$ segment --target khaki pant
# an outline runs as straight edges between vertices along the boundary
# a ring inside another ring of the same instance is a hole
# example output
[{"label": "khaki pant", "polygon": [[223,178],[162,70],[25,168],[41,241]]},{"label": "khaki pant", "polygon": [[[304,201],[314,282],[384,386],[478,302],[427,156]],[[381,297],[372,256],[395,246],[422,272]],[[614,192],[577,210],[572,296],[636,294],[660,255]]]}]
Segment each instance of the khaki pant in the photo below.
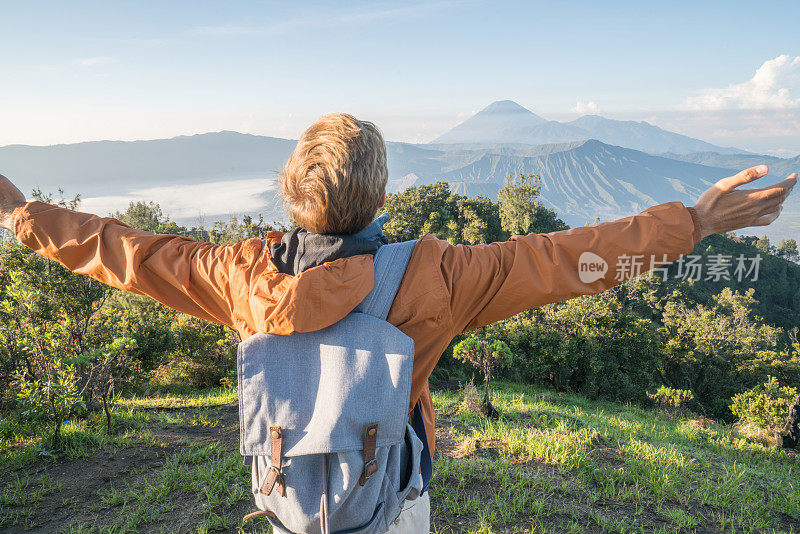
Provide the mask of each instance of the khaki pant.
[{"label": "khaki pant", "polygon": [[400,514],[390,527],[386,534],[428,534],[430,531],[430,495],[428,491],[422,496],[417,499],[405,502]]}]

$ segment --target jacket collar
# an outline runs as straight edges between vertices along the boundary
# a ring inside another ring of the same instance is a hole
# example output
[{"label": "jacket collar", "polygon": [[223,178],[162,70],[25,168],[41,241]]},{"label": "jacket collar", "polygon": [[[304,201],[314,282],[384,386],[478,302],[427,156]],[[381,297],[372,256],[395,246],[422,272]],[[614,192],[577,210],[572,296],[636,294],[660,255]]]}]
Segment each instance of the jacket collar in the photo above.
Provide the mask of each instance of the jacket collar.
[{"label": "jacket collar", "polygon": [[388,242],[383,233],[382,227],[390,218],[389,213],[384,213],[374,220],[369,226],[357,233],[347,235],[317,234],[311,233],[302,228],[298,227],[285,234],[279,243],[270,246],[270,257],[280,273],[292,275],[297,275],[309,269],[330,261],[363,254],[375,254],[380,246]]}]

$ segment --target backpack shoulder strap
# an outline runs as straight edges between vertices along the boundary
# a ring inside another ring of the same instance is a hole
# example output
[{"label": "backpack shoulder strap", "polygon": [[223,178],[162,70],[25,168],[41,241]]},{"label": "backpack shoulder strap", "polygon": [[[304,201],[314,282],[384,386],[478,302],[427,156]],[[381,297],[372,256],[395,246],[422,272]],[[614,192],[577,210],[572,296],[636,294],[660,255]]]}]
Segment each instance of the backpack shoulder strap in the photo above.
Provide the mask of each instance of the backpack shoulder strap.
[{"label": "backpack shoulder strap", "polygon": [[407,266],[416,244],[417,240],[403,242],[384,245],[379,248],[375,255],[374,261],[375,269],[375,283],[372,290],[355,310],[385,320],[388,314],[406,270]]}]

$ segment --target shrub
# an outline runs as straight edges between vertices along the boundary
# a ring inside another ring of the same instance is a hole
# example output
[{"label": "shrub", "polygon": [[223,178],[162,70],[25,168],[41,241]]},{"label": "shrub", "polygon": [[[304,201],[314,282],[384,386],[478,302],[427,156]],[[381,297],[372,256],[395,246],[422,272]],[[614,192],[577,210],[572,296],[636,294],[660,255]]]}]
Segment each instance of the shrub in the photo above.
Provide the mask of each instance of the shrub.
[{"label": "shrub", "polygon": [[730,408],[731,412],[741,420],[748,422],[767,430],[771,430],[780,426],[787,417],[790,408],[800,394],[797,388],[780,385],[779,381],[774,377],[769,376],[765,383],[734,396]]},{"label": "shrub", "polygon": [[143,371],[150,371],[166,361],[173,343],[173,339],[170,328],[179,313],[145,296],[117,291],[110,301],[109,319],[112,319],[113,329],[110,337],[116,338],[121,337],[133,339],[136,346],[128,351],[134,359],[139,361]]},{"label": "shrub", "polygon": [[471,413],[481,413],[483,405],[484,396],[479,391],[473,382],[466,382],[461,390],[461,408],[465,411]]},{"label": "shrub", "polygon": [[156,371],[156,375],[169,382],[179,383],[198,388],[217,387],[223,378],[230,375],[236,364],[236,347],[239,337],[234,331],[226,327],[182,314],[178,314],[172,324],[173,347],[168,362]]},{"label": "shrub", "polygon": [[22,415],[29,420],[42,421],[53,425],[52,441],[55,448],[60,446],[60,433],[63,422],[80,410],[85,409],[85,405],[77,385],[78,378],[72,366],[58,360],[54,360],[50,364],[48,370],[40,374],[39,378],[34,378],[27,372],[17,371],[15,385],[18,390],[18,396],[24,409]]},{"label": "shrub", "polygon": [[137,348],[135,340],[130,338],[117,338],[107,345],[87,351],[70,361],[70,363],[77,364],[90,371],[84,389],[89,391],[93,398],[100,397],[106,419],[106,431],[110,433],[112,426],[111,411],[115,398],[115,388],[116,384],[134,383],[141,374],[140,362],[132,357],[131,351]]},{"label": "shrub", "polygon": [[508,346],[505,342],[497,340],[491,342],[473,337],[468,337],[456,345],[453,350],[453,356],[457,359],[471,364],[480,371],[484,379],[484,398],[488,400],[489,396],[489,386],[494,370],[505,364],[511,357],[511,352]]},{"label": "shrub", "polygon": [[677,389],[666,386],[661,386],[655,393],[646,393],[650,399],[659,406],[664,409],[672,411],[679,411],[685,409],[688,402],[694,399],[691,391],[687,390]]},{"label": "shrub", "polygon": [[662,355],[658,333],[655,325],[624,306],[617,295],[610,291],[596,296],[584,297],[526,312],[483,329],[481,336],[505,341],[512,349],[513,356],[505,374],[509,379],[546,384],[560,391],[580,392],[593,398],[603,397],[621,400],[646,400],[644,392],[653,387]]},{"label": "shrub", "polygon": [[665,305],[662,332],[665,342],[664,346],[665,358],[662,373],[662,382],[673,387],[691,390],[699,404],[715,416],[723,417],[728,415],[728,401],[732,396],[760,383],[769,375],[794,376],[799,363],[788,356],[775,351],[781,330],[762,323],[762,319],[752,313],[755,302],[752,289],[740,294],[725,287],[713,300],[713,305],[689,307],[677,302],[670,302]]},{"label": "shrub", "polygon": [[480,404],[480,412],[491,418],[495,418],[499,416],[498,412],[491,404],[489,393],[490,382],[495,369],[506,364],[510,359],[512,355],[511,351],[505,342],[497,340],[491,342],[473,337],[468,337],[456,345],[453,350],[453,356],[457,359],[471,364],[480,371],[484,379],[484,387],[483,398]]}]

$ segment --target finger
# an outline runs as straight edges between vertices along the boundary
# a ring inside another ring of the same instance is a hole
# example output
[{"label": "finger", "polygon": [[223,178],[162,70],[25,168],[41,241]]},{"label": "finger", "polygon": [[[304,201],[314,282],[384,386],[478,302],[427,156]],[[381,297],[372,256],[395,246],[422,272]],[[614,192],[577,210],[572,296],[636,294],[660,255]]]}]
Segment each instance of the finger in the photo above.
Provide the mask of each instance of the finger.
[{"label": "finger", "polygon": [[749,191],[756,192],[784,193],[788,194],[795,185],[796,185],[798,176],[797,173],[793,173],[783,180],[775,184],[758,189],[747,190]]},{"label": "finger", "polygon": [[759,165],[745,170],[744,170],[735,175],[718,181],[716,185],[720,186],[723,190],[730,190],[741,185],[751,182],[767,174],[769,170],[768,165]]},{"label": "finger", "polygon": [[757,211],[756,216],[760,216],[771,213],[779,209],[783,206],[784,200],[774,200],[769,203],[760,207]]},{"label": "finger", "polygon": [[792,176],[777,184],[760,189],[737,191],[741,194],[744,194],[746,203],[761,210],[767,207],[776,205],[785,201],[791,192],[796,183],[796,179]]},{"label": "finger", "polygon": [[755,198],[749,198],[748,200],[752,206],[762,210],[771,207],[775,207],[785,202],[791,189],[767,193]]},{"label": "finger", "polygon": [[756,219],[753,225],[756,226],[765,226],[770,224],[776,220],[779,216],[783,209],[781,205],[778,209],[770,213],[761,216]]}]

